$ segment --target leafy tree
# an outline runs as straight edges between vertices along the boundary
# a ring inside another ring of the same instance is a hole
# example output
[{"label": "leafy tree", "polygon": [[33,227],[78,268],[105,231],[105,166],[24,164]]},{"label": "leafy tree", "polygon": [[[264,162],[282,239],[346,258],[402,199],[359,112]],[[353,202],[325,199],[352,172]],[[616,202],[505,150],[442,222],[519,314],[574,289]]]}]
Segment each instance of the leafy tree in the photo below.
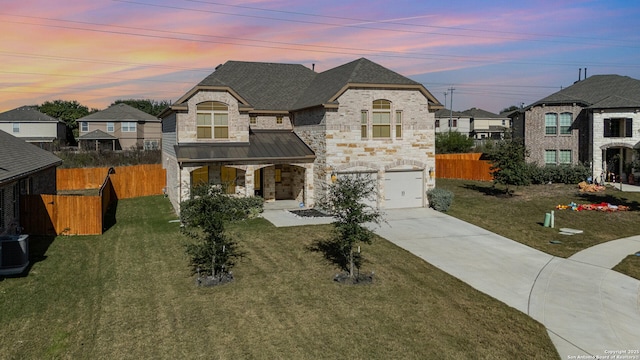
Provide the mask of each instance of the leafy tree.
[{"label": "leafy tree", "polygon": [[360,267],[362,260],[360,253],[354,253],[354,247],[359,243],[370,244],[374,233],[362,224],[369,223],[379,224],[382,220],[382,214],[377,210],[366,204],[361,200],[366,199],[373,200],[377,193],[375,183],[367,177],[359,176],[344,176],[338,178],[331,184],[325,197],[320,202],[320,206],[326,209],[336,219],[333,223],[334,231],[331,241],[339,251],[341,258],[339,262],[349,274],[350,279],[354,279],[354,267]]},{"label": "leafy tree", "polygon": [[491,163],[490,169],[494,179],[494,183],[506,185],[505,193],[512,194],[509,189],[510,185],[516,186],[529,185],[530,179],[527,165],[525,160],[528,155],[528,151],[524,145],[520,141],[510,140],[505,140],[497,144],[493,151],[489,153],[489,159]]},{"label": "leafy tree", "polygon": [[474,145],[474,140],[463,134],[456,131],[447,131],[449,132],[436,133],[435,145],[436,147],[436,153],[440,154],[453,153],[466,153],[470,152]]},{"label": "leafy tree", "polygon": [[124,100],[120,99],[115,101],[110,105],[114,105],[120,103],[124,103],[154,116],[158,116],[163,110],[171,105],[171,102],[167,100],[163,100],[159,101],[148,99],[128,99]]},{"label": "leafy tree", "polygon": [[182,229],[183,233],[195,241],[186,245],[185,251],[190,258],[190,264],[193,273],[203,273],[215,279],[222,279],[231,275],[230,270],[235,264],[236,259],[242,255],[238,248],[237,242],[225,232],[225,223],[247,218],[251,212],[251,207],[262,206],[262,199],[256,198],[235,198],[223,193],[221,186],[202,185],[192,189],[191,198],[181,203],[180,219],[184,225]]},{"label": "leafy tree", "polygon": [[503,109],[499,112],[502,113],[514,111],[519,109],[521,108],[515,105],[513,105],[511,106]]},{"label": "leafy tree", "polygon": [[70,145],[76,143],[75,139],[78,135],[78,125],[76,120],[97,111],[96,109],[89,110],[87,106],[82,105],[77,101],[56,100],[52,101],[46,101],[38,107],[38,111],[61,120],[66,123],[67,133],[67,141]]}]

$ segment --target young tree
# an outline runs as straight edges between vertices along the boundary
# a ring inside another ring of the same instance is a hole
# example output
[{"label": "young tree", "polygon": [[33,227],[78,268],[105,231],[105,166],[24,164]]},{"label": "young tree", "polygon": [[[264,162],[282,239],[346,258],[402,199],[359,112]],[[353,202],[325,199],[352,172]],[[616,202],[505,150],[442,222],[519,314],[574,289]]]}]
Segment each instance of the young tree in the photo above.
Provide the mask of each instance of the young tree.
[{"label": "young tree", "polygon": [[326,197],[320,202],[320,206],[326,209],[336,219],[333,223],[334,231],[332,240],[335,246],[339,250],[344,270],[348,271],[350,279],[354,279],[354,267],[359,267],[362,260],[360,254],[354,253],[354,247],[359,243],[371,244],[374,233],[363,225],[367,223],[379,224],[382,220],[382,214],[376,209],[364,203],[364,199],[373,200],[377,193],[375,183],[370,178],[362,176],[342,176],[337,178],[335,182],[330,185]]},{"label": "young tree", "polygon": [[233,198],[223,192],[221,186],[202,185],[193,189],[191,198],[181,203],[180,217],[183,224],[183,233],[195,241],[186,245],[186,252],[190,259],[190,264],[193,273],[203,273],[211,277],[215,280],[220,280],[231,275],[230,270],[235,264],[236,259],[242,255],[238,248],[238,243],[225,232],[225,222],[235,221],[247,218],[251,212],[251,207],[257,207],[262,208],[262,198]]},{"label": "young tree", "polygon": [[489,159],[491,163],[490,169],[494,179],[494,183],[506,185],[506,193],[512,194],[509,189],[510,185],[516,186],[529,185],[530,181],[526,159],[528,152],[524,145],[521,142],[513,140],[505,140],[497,144],[497,145],[489,155]]},{"label": "young tree", "polygon": [[449,132],[436,133],[435,145],[437,154],[458,153],[469,153],[474,145],[474,140],[463,134],[456,131],[447,131]]},{"label": "young tree", "polygon": [[82,105],[77,101],[55,100],[53,101],[46,101],[38,107],[38,111],[48,115],[59,119],[65,123],[67,128],[67,142],[70,144],[75,144],[75,139],[78,135],[78,125],[76,120],[97,111],[96,109],[89,110],[87,106]]}]

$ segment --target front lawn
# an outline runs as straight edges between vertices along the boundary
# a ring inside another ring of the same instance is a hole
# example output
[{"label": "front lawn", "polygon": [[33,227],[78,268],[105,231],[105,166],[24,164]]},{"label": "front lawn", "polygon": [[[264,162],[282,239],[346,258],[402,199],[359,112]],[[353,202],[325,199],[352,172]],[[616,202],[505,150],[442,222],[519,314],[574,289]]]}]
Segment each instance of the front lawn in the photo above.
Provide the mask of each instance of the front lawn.
[{"label": "front lawn", "polygon": [[[493,188],[492,182],[485,182],[462,180],[438,179],[436,187],[453,191],[455,197],[448,214],[552,255],[566,258],[586,248],[608,241],[640,234],[640,192],[623,192],[608,186],[605,192],[589,193],[581,193],[576,185],[553,184],[547,185],[534,185],[516,188],[515,196],[504,195],[501,187]],[[579,204],[590,204],[607,203],[629,206],[631,211],[610,212],[588,211],[556,210],[556,205],[565,205],[572,202]],[[555,228],[544,227],[545,213],[553,210],[555,214]],[[582,234],[568,236],[559,234],[559,228],[569,228],[583,230]]]},{"label": "front lawn", "polygon": [[101,236],[72,236],[32,240],[35,261],[27,277],[7,278],[0,281],[0,320],[2,359],[42,358],[95,359],[194,359],[288,358],[295,359],[340,358],[363,359],[558,358],[557,354],[543,326],[527,316],[476,290],[381,238],[363,249],[369,260],[365,269],[375,271],[374,285],[354,286],[339,285],[331,280],[337,269],[314,250],[316,241],[327,238],[330,226],[276,228],[263,219],[250,220],[230,227],[230,231],[238,237],[246,256],[234,269],[235,282],[212,288],[198,288],[190,275],[183,249],[184,242],[167,199],[158,196],[118,201],[116,224]]}]

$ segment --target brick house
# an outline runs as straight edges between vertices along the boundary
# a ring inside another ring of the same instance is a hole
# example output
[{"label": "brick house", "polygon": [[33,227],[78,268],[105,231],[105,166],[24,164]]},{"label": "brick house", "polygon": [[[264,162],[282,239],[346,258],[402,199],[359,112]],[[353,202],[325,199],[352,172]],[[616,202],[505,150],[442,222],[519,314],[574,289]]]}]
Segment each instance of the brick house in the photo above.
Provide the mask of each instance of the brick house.
[{"label": "brick house", "polygon": [[20,196],[27,194],[56,194],[56,169],[63,161],[47,151],[26,142],[3,131],[0,131],[0,235],[15,234],[19,232],[20,226]]},{"label": "brick house", "polygon": [[111,106],[104,110],[93,113],[77,120],[79,127],[79,136],[78,140],[81,148],[93,150],[124,150],[132,148],[149,149],[159,149],[161,140],[161,123],[159,118],[126,104],[118,103]]},{"label": "brick house", "polygon": [[167,194],[177,212],[180,202],[188,198],[192,185],[203,182],[223,184],[228,192],[245,196],[260,195],[267,201],[290,199],[311,207],[334,177],[350,174],[368,176],[377,183],[378,195],[374,205],[384,208],[426,206],[425,190],[434,187],[435,149],[434,112],[442,106],[424,86],[366,59],[362,58],[320,73],[299,64],[266,63],[231,61],[224,63],[161,114],[163,138],[163,165],[167,172]]},{"label": "brick house", "polygon": [[618,75],[594,75],[546,97],[511,115],[514,122],[514,136],[523,138],[525,145],[530,152],[530,160],[541,165],[569,164],[584,163],[591,167],[594,179],[608,180],[610,173],[618,177],[626,174],[626,166],[634,157],[634,149],[640,149],[640,80]]}]

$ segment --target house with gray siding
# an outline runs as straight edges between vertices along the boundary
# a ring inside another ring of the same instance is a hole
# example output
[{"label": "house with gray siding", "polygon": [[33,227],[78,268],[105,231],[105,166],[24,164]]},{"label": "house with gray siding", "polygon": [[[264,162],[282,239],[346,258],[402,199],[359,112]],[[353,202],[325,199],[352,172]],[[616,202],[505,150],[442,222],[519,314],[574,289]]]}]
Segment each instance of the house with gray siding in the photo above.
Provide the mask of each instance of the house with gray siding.
[{"label": "house with gray siding", "polygon": [[533,103],[522,110],[512,114],[516,130],[513,134],[524,138],[524,143],[530,153],[530,160],[539,164],[571,164],[582,163],[591,167],[593,178],[602,181],[624,180],[627,176],[628,164],[637,157],[637,151],[640,147],[640,80],[618,75],[596,75],[589,77]]},{"label": "house with gray siding", "polygon": [[465,135],[465,136],[469,137],[471,128],[470,123],[470,119],[468,115],[456,111],[452,111],[449,109],[443,108],[435,112],[435,129],[436,133],[440,133],[452,131],[455,131]]},{"label": "house with gray siding", "polygon": [[20,196],[28,194],[56,194],[56,169],[63,161],[51,153],[0,130],[0,236],[20,233]]},{"label": "house with gray siding", "polygon": [[295,200],[305,207],[313,207],[317,199],[323,195],[328,185],[338,177],[355,174],[368,177],[377,184],[378,193],[373,205],[382,208],[427,206],[425,192],[435,186],[433,171],[435,167],[435,123],[434,112],[443,107],[424,86],[365,58],[360,59],[319,73],[300,64],[229,61],[221,65],[160,115],[162,122],[163,165],[167,172],[167,194],[177,212],[181,201],[188,199],[192,186],[201,183],[222,184],[227,192],[243,196],[260,195],[268,202],[283,199]]}]

